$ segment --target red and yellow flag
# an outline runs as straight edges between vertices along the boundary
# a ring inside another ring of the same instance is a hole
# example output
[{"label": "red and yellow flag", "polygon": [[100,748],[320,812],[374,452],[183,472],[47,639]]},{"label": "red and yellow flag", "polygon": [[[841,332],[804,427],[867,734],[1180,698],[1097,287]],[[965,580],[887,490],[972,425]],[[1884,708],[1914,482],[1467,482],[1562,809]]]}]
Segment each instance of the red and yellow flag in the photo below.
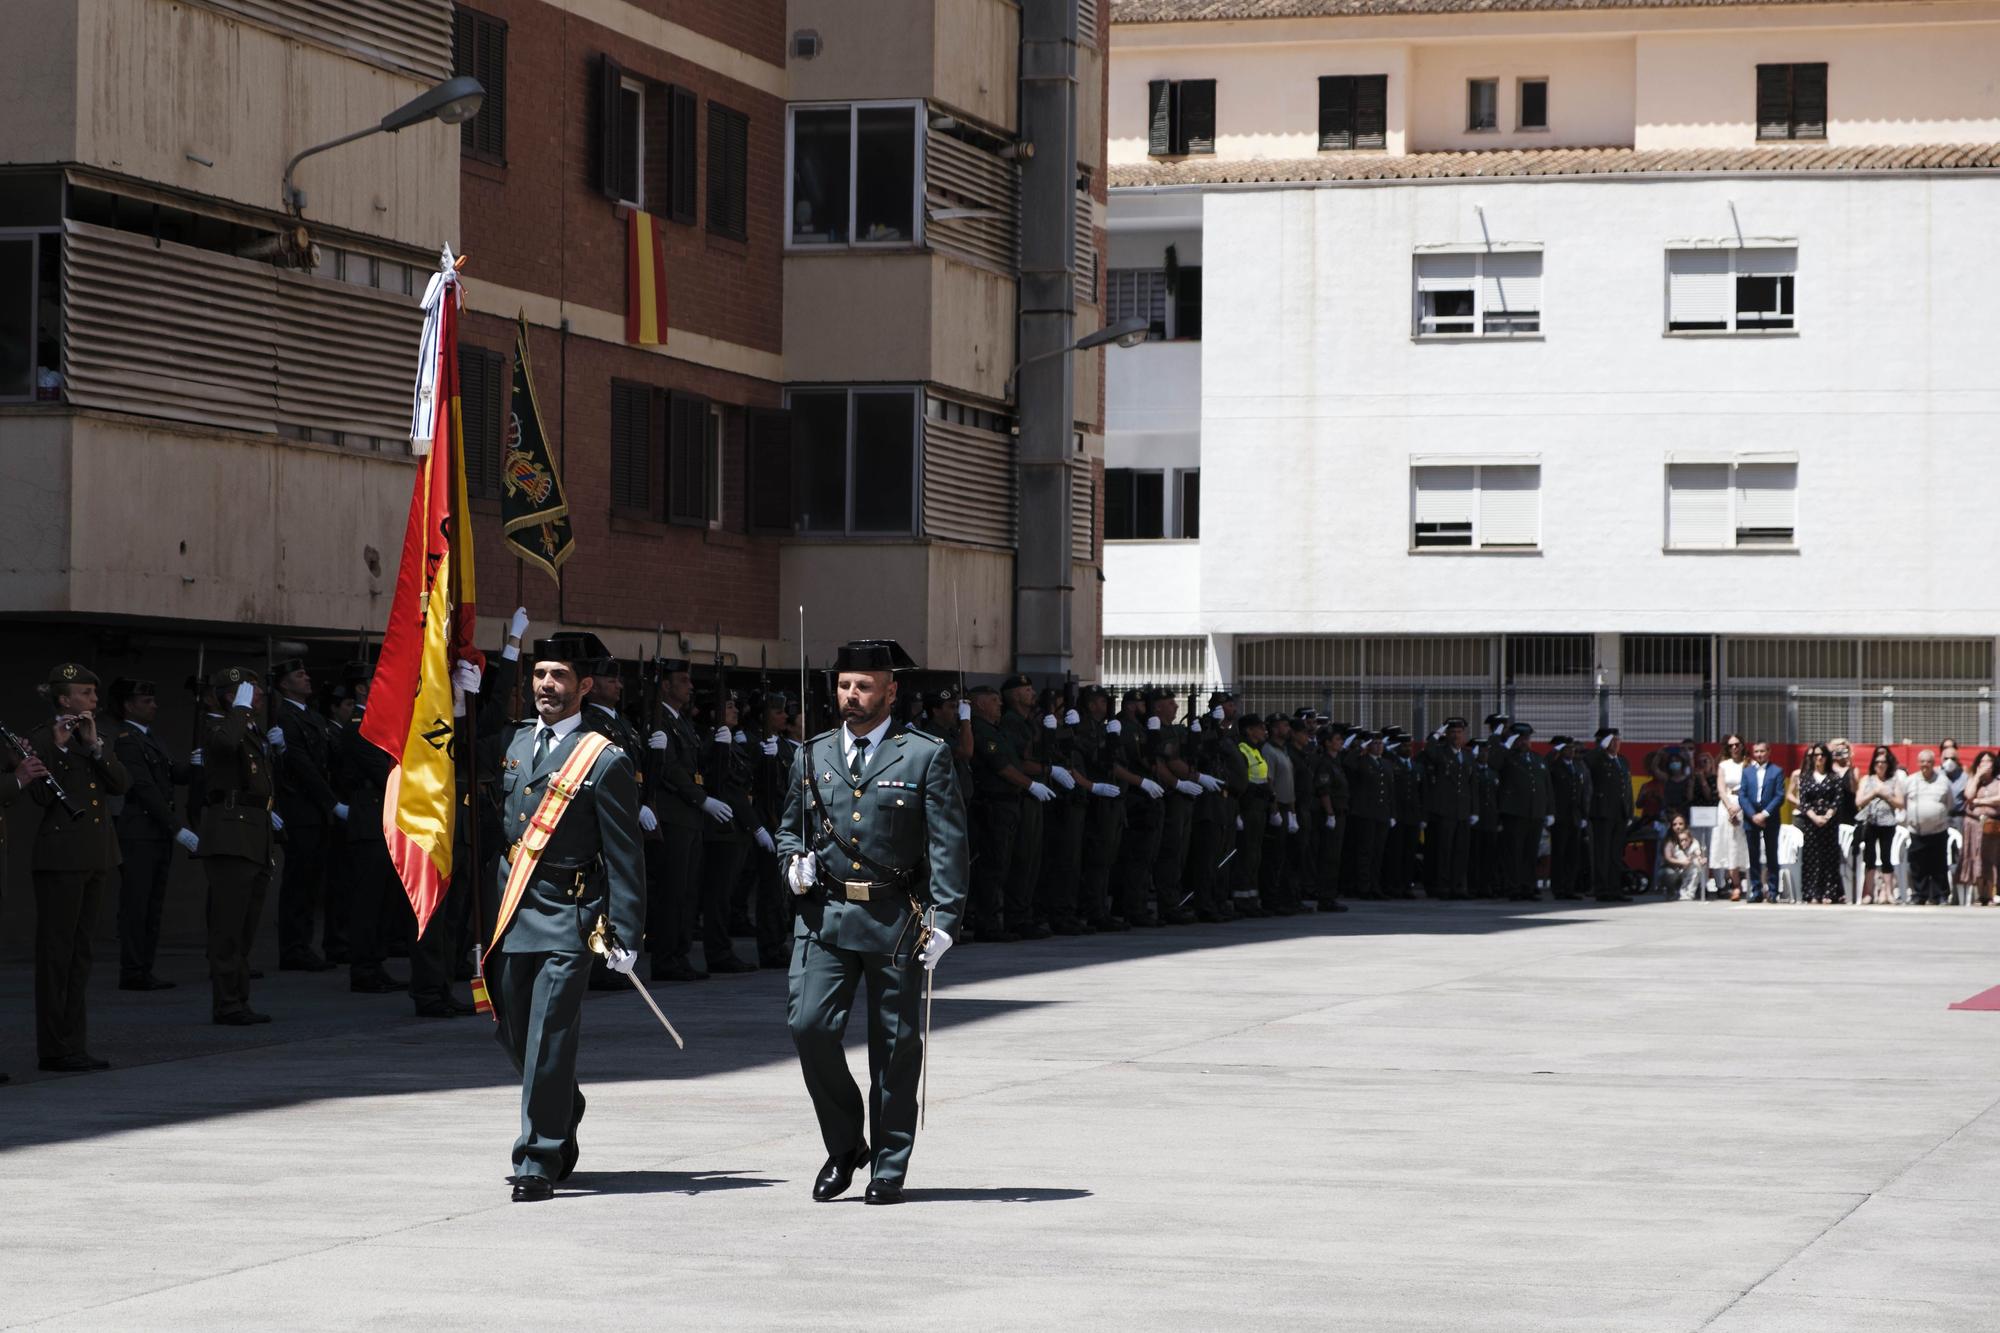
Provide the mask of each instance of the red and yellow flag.
[{"label": "red and yellow flag", "polygon": [[474,727],[459,742],[460,719],[454,717],[451,665],[458,660],[484,663],[474,644],[475,590],[462,445],[457,348],[459,285],[449,250],[428,291],[412,431],[414,449],[425,454],[414,485],[394,598],[362,726],[362,737],[385,751],[394,762],[385,793],[383,827],[390,855],[411,901],[420,933],[440,904],[451,882],[458,781],[455,758],[458,743],[476,744]]},{"label": "red and yellow flag", "polygon": [[628,215],[628,296],[626,334],[628,343],[640,345],[665,345],[668,340],[668,307],[663,236],[659,220],[649,213],[633,210]]}]

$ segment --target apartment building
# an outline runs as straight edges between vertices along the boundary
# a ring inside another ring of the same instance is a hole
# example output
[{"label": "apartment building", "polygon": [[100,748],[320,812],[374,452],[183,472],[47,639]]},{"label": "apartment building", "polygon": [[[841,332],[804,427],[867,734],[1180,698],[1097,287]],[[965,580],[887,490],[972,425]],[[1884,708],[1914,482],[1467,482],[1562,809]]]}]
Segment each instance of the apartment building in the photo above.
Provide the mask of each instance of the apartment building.
[{"label": "apartment building", "polygon": [[1154,340],[1108,363],[1106,569],[1107,676],[1231,680],[1270,704],[1324,700],[1345,712],[1397,722],[1507,704],[1548,732],[1617,719],[1636,733],[1677,738],[1731,728],[1789,735],[1994,739],[1994,598],[1959,574],[2000,485],[1979,452],[1999,419],[1985,219],[2000,202],[2000,95],[1988,73],[2000,55],[2000,7],[1989,3],[1466,3],[1462,0],[1128,0],[1114,8],[1107,318],[1148,317]]}]

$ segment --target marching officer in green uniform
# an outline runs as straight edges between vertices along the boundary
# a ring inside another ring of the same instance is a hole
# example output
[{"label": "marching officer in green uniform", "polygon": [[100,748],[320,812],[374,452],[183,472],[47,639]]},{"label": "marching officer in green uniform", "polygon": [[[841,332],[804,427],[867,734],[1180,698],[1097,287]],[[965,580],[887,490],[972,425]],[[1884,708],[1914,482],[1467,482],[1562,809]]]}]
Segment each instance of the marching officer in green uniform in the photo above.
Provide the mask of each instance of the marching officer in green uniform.
[{"label": "marching officer in green uniform", "polygon": [[176,984],[154,975],[163,909],[176,843],[192,853],[198,849],[197,838],[175,814],[175,787],[190,782],[194,769],[175,761],[154,729],[158,708],[156,688],[149,680],[115,679],[111,689],[111,710],[120,719],[113,729],[112,747],[132,780],[116,822],[122,859],[119,901],[120,989],[139,991],[170,989]]},{"label": "marching officer in green uniform", "polygon": [[1551,874],[1552,896],[1559,900],[1574,900],[1588,889],[1589,877],[1587,828],[1592,789],[1589,774],[1574,756],[1572,738],[1561,735],[1551,738],[1548,764],[1551,784]]},{"label": "marching officer in green uniform", "polygon": [[1589,812],[1592,870],[1592,891],[1599,902],[1630,902],[1623,888],[1625,848],[1634,810],[1629,765],[1620,753],[1620,734],[1616,728],[1607,727],[1595,732],[1595,746],[1583,752],[1582,760],[1592,785]]},{"label": "marching officer in green uniform", "polygon": [[634,760],[602,731],[582,725],[581,711],[593,688],[592,669],[601,659],[601,647],[578,635],[537,640],[531,657],[535,720],[521,722],[491,743],[505,743],[501,769],[502,825],[510,839],[498,872],[500,895],[489,950],[488,984],[498,1023],[497,1036],[522,1079],[521,1131],[513,1147],[512,1200],[543,1201],[573,1169],[579,1155],[577,1128],[586,1107],[574,1073],[591,953],[601,952],[613,972],[632,973],[645,918],[645,884],[639,818],[640,798]]},{"label": "marching officer in green uniform", "polygon": [[[848,643],[836,657],[836,701],[842,725],[807,741],[795,761],[779,848],[790,887],[801,899],[790,977],[788,1020],[829,1157],[815,1180],[812,1197],[823,1202],[843,1194],[860,1165],[871,1165],[867,1203],[899,1203],[917,1126],[922,1061],[925,977],[954,941],[967,895],[968,852],[965,810],[950,749],[932,735],[895,726],[896,673],[914,666],[898,644],[879,640]],[[843,1052],[843,1035],[856,990],[866,980],[870,1075],[869,1124]]]},{"label": "marching officer in green uniform", "polygon": [[31,799],[43,807],[31,860],[36,902],[35,973],[36,1026],[40,1070],[52,1072],[86,1072],[110,1067],[87,1051],[86,989],[91,967],[91,936],[98,904],[115,879],[122,858],[108,801],[128,790],[130,775],[96,728],[98,677],[79,664],[63,663],[52,669],[45,691],[57,715],[34,731],[30,739],[39,761],[68,796],[69,808],[58,801],[49,782],[30,787]]},{"label": "marching officer in green uniform", "polygon": [[276,777],[266,731],[255,718],[264,697],[258,675],[247,668],[227,668],[213,678],[214,697],[225,711],[206,715],[201,749],[199,855],[208,884],[206,943],[212,994],[212,1022],[227,1026],[248,1026],[271,1021],[269,1016],[250,1008],[248,985],[251,978],[249,954],[269,888],[282,821],[273,808]]},{"label": "marching officer in green uniform", "polygon": [[1545,761],[1528,744],[1534,729],[1527,722],[1514,722],[1496,752],[1500,786],[1500,811],[1504,844],[1503,888],[1512,901],[1532,901],[1540,897],[1535,871],[1541,834],[1551,824],[1549,779]]}]

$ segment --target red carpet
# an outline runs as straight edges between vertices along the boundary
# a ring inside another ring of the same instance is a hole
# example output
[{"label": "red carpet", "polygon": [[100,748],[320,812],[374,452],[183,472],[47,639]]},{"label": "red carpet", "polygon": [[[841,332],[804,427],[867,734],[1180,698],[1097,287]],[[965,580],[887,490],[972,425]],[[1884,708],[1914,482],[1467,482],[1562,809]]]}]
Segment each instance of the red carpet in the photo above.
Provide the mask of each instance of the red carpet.
[{"label": "red carpet", "polygon": [[1953,1010],[2000,1011],[2000,985],[1962,1001],[1951,1004],[1949,1008]]}]

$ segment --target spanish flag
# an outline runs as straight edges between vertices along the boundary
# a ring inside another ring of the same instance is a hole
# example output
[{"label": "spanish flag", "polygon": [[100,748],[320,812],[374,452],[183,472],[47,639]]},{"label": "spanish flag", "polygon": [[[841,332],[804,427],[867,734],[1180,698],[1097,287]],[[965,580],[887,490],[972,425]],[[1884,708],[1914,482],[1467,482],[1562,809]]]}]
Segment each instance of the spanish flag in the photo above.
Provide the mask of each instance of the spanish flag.
[{"label": "spanish flag", "polygon": [[649,213],[633,210],[628,215],[628,296],[626,334],[628,343],[639,345],[665,345],[668,339],[668,307],[663,236],[659,220]]},{"label": "spanish flag", "polygon": [[[451,665],[461,659],[484,664],[474,644],[475,589],[462,444],[456,329],[461,295],[456,262],[447,246],[439,273],[432,277],[424,299],[425,318],[412,419],[412,449],[424,459],[416,477],[394,597],[360,734],[395,761],[385,791],[382,820],[389,853],[413,906],[420,934],[442,901],[451,882],[458,783],[456,764],[461,719],[454,716]],[[475,744],[474,728],[466,726],[465,745]]]}]

